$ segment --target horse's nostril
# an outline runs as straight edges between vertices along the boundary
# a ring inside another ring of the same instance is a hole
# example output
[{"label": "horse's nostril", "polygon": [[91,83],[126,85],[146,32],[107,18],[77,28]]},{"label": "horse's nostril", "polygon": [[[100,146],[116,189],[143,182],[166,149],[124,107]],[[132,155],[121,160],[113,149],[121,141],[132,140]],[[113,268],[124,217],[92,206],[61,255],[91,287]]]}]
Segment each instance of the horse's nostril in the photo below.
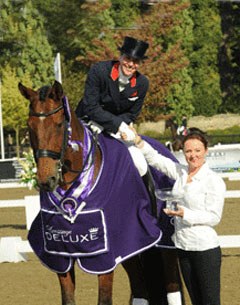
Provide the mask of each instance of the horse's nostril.
[{"label": "horse's nostril", "polygon": [[52,176],[53,177],[49,177],[48,180],[50,183],[55,183],[57,181],[56,177]]},{"label": "horse's nostril", "polygon": [[46,182],[40,182],[39,180],[38,185],[38,187],[43,190],[49,192],[53,191],[56,187],[58,182],[58,179],[56,177],[52,176],[53,177],[49,177]]},{"label": "horse's nostril", "polygon": [[47,182],[51,190],[55,189],[55,188],[57,185],[58,179],[54,176],[50,177],[49,177]]}]

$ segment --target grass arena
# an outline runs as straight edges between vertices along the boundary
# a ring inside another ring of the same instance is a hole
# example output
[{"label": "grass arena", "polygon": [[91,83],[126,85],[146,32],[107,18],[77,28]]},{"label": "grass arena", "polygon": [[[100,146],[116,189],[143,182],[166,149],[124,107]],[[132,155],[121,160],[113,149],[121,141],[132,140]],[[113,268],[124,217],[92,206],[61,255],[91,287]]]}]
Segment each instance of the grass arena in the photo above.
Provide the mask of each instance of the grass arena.
[{"label": "grass arena", "polygon": [[[1,302],[5,305],[11,305],[15,304],[22,305],[37,305],[60,304],[61,300],[59,283],[55,274],[42,266],[35,254],[31,253],[26,253],[27,257],[27,262],[8,263],[0,263],[0,272],[2,280],[0,282],[0,296]],[[222,305],[240,305],[240,293],[239,289],[240,275],[240,247],[232,247],[222,248],[223,255],[222,260],[221,289]],[[20,236],[22,240],[26,240],[28,231],[26,225],[25,207],[2,207],[0,210],[0,238],[10,236]],[[84,273],[80,269],[76,269],[76,303],[83,305],[95,305],[97,302],[97,276]],[[236,198],[226,198],[222,221],[216,228],[219,235],[240,235],[240,229],[239,219],[240,211],[240,197]],[[127,275],[120,264],[116,269],[114,277],[113,298],[114,305],[128,305],[130,292]],[[30,195],[37,195],[36,191],[21,187],[17,188],[0,188],[0,202],[4,200],[18,200]],[[236,190],[240,190],[240,185],[239,180],[230,180],[225,178],[228,191]],[[186,291],[185,289],[186,305],[191,305]]]}]

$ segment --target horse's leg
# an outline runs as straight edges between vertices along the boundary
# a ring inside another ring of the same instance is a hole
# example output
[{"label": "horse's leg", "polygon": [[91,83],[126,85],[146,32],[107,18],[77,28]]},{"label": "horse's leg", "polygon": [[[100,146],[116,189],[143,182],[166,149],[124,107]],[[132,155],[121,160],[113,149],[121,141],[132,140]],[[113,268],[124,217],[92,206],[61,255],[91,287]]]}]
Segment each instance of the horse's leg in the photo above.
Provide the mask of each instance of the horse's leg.
[{"label": "horse's leg", "polygon": [[144,273],[146,284],[147,289],[149,296],[149,304],[152,305],[166,305],[168,304],[167,299],[167,294],[165,285],[164,278],[163,264],[160,252],[160,249],[154,247],[147,250],[141,254],[141,259],[143,266]]},{"label": "horse's leg", "polygon": [[113,280],[114,272],[110,272],[110,273],[98,275],[98,305],[112,305],[112,296],[113,284]]},{"label": "horse's leg", "polygon": [[130,300],[129,304],[131,305],[133,300],[135,305],[136,303],[137,305],[137,300],[141,298],[141,304],[144,304],[144,300],[146,300],[145,303],[148,304],[147,299],[148,301],[148,294],[146,285],[145,280],[142,263],[140,259],[140,256],[136,255],[136,256],[130,258],[122,263],[123,268],[124,268],[127,273],[129,279],[131,292]]},{"label": "horse's leg", "polygon": [[182,285],[179,268],[178,262],[177,251],[174,249],[167,249],[163,248],[159,251],[161,251],[161,256],[163,264],[165,285],[167,293],[168,304],[181,305],[185,303],[184,301]]},{"label": "horse's leg", "polygon": [[60,274],[59,272],[58,276],[61,288],[62,304],[63,305],[75,305],[75,299],[74,295],[75,289],[75,274],[74,267],[72,267],[70,271],[66,273]]}]

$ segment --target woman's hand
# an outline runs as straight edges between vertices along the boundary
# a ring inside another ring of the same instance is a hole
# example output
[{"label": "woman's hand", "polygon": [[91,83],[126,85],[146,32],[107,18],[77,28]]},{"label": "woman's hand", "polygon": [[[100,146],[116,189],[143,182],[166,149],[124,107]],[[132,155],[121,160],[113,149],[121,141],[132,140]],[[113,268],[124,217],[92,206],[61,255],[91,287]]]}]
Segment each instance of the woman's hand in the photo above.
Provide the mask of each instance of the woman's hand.
[{"label": "woman's hand", "polygon": [[130,127],[130,125],[128,125],[124,122],[123,121],[119,127],[119,131],[122,139],[127,142],[134,142],[136,136],[134,132]]},{"label": "woman's hand", "polygon": [[181,206],[177,205],[177,210],[171,210],[166,208],[162,210],[169,216],[174,216],[183,217],[184,215],[184,210]]},{"label": "woman's hand", "polygon": [[[132,123],[128,125],[129,129],[135,134],[134,143],[137,147],[141,148],[144,144],[144,142],[140,136],[138,135],[136,129],[134,128]],[[125,132],[121,132],[121,138],[125,141],[127,141],[127,134]]]}]

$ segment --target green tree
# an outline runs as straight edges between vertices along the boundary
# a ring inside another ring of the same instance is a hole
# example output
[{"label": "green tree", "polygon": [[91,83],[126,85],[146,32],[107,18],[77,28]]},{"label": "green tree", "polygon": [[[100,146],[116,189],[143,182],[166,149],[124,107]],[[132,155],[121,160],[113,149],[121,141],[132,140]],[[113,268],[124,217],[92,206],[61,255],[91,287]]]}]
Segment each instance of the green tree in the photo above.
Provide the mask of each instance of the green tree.
[{"label": "green tree", "polygon": [[[94,62],[101,56],[104,60],[108,55],[109,49],[113,50],[115,46],[115,42],[113,38],[113,31],[115,25],[110,13],[111,4],[111,0],[101,0],[94,4],[96,5],[88,4],[82,5],[83,15],[84,16],[78,23],[76,27],[77,29],[78,35],[72,43],[72,46],[78,51],[78,55],[75,59],[86,66],[90,66]],[[99,42],[101,46],[99,48],[99,44],[96,42]],[[104,50],[103,46],[105,46],[105,53]]]},{"label": "green tree", "polygon": [[[190,66],[188,60],[188,65],[182,69],[176,72],[177,83],[172,85],[170,89],[170,92],[167,98],[169,108],[170,108],[177,124],[181,124],[183,115],[189,119],[192,115],[194,110],[193,104],[192,81],[190,74]],[[188,0],[181,1],[187,5],[186,9],[182,10],[178,13],[177,13],[175,18],[179,21],[173,29],[171,33],[163,39],[170,45],[174,44],[177,41],[181,42],[181,48],[184,52],[184,56],[187,60],[189,58],[192,52],[193,44],[193,21],[190,16],[190,3]]]},{"label": "green tree", "polygon": [[[45,29],[47,29],[47,36],[50,43],[55,53],[60,52],[62,57],[62,61],[74,61],[76,56],[78,55],[78,51],[73,47],[73,43],[76,38],[74,37],[79,37],[78,27],[77,26],[79,22],[84,16],[84,11],[82,8],[82,4],[84,7],[85,0],[60,0],[32,0],[33,5],[44,17],[43,21],[44,23]],[[85,27],[88,27],[88,24],[86,23]],[[84,44],[88,43],[84,40]]]},{"label": "green tree", "polygon": [[112,5],[110,9],[110,13],[113,20],[114,20],[115,26],[115,31],[119,28],[123,28],[127,30],[127,29],[136,27],[135,21],[138,16],[139,16],[140,12],[140,10],[139,5],[136,4],[136,0],[112,0]]},{"label": "green tree", "polygon": [[193,51],[190,57],[191,67],[191,75],[193,82],[193,97],[194,115],[201,115],[210,116],[216,114],[222,102],[218,64],[218,53],[222,37],[221,30],[221,21],[218,8],[218,2],[214,0],[191,0],[191,16],[194,21],[194,27],[193,32],[194,38],[193,47]]},{"label": "green tree", "polygon": [[192,81],[187,68],[185,68],[180,71],[176,73],[180,83],[174,84],[171,86],[169,95],[167,97],[168,105],[170,109],[172,109],[171,113],[174,117],[175,120],[178,125],[182,123],[182,118],[186,115],[187,119],[191,118],[192,114],[194,110],[192,103],[193,98],[192,93],[192,86],[191,88]]},{"label": "green tree", "polygon": [[[20,141],[20,134],[22,130],[26,129],[27,124],[28,110],[29,112],[28,102],[23,98],[19,92],[18,88],[18,84],[20,79],[16,74],[16,70],[9,65],[3,70],[2,79],[2,109],[3,123],[3,127],[15,131],[15,138],[17,150],[17,156],[20,157],[19,145]],[[26,72],[21,80],[27,86],[32,87],[32,82],[29,74]]]},{"label": "green tree", "polygon": [[220,2],[220,13],[222,21],[221,24],[222,26],[223,38],[220,50],[219,59],[219,63],[221,79],[221,85],[223,101],[220,107],[219,112],[223,113],[225,112],[240,113],[240,106],[239,102],[240,92],[240,59],[239,55],[240,49],[239,39],[240,35],[240,25],[239,21],[240,7],[240,2]]},{"label": "green tree", "polygon": [[192,113],[191,98],[191,79],[188,74],[187,67],[189,62],[184,52],[183,35],[180,30],[181,29],[182,17],[183,12],[188,9],[189,3],[185,1],[177,1],[173,3],[160,3],[151,8],[138,19],[137,24],[142,27],[138,32],[139,38],[146,40],[150,43],[150,47],[148,51],[149,58],[146,62],[142,70],[150,79],[150,88],[145,102],[140,120],[146,120],[155,121],[171,112],[180,120],[183,113],[189,117]]},{"label": "green tree", "polygon": [[65,94],[67,97],[71,106],[75,109],[83,95],[84,87],[86,77],[86,73],[85,70],[75,71],[71,70],[71,67],[66,66],[65,62],[62,66],[62,71],[64,76],[63,79],[63,85]]},{"label": "green tree", "polygon": [[51,47],[48,42],[46,34],[44,29],[42,16],[32,5],[32,1],[28,0],[14,1],[7,0],[2,3],[1,10],[1,30],[2,40],[0,58],[1,67],[4,67],[7,63],[16,68],[17,76],[22,77],[26,73],[28,73],[32,79],[33,85],[37,87],[53,79],[53,64],[54,60]]},{"label": "green tree", "polygon": [[114,23],[110,14],[111,0],[100,0],[93,3],[84,1],[74,0],[70,1],[62,0],[60,4],[58,0],[33,0],[34,5],[45,16],[45,27],[48,28],[48,36],[55,50],[61,53],[63,85],[73,107],[79,101],[83,93],[86,75],[90,65],[94,62],[100,59],[109,58],[111,55],[115,46],[115,42],[112,37],[113,33]]}]

